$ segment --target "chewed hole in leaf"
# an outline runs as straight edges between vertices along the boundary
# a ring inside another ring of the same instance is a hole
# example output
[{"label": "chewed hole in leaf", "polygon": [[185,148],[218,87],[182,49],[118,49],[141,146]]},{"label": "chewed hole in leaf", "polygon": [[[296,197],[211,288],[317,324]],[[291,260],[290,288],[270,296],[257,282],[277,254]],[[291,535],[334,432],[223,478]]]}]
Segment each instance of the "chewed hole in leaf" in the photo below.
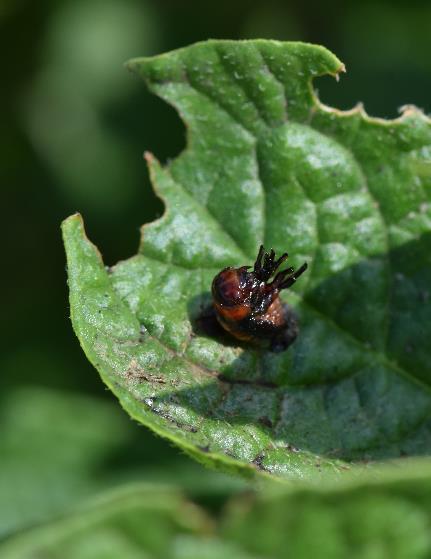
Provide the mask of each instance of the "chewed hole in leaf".
[{"label": "chewed hole in leaf", "polygon": [[[340,112],[319,104],[310,86],[313,76],[338,73],[342,66],[326,49],[298,43],[209,41],[155,58],[134,60],[130,66],[144,77],[150,89],[175,106],[188,126],[188,148],[163,169],[153,157],[147,158],[154,187],[166,206],[162,218],[145,226],[138,255],[115,266],[108,276],[96,249],[86,239],[80,219],[75,215],[64,222],[73,326],[87,355],[130,414],[205,463],[246,473],[264,472],[292,479],[343,471],[369,461],[431,453],[430,331],[431,327],[431,175],[423,171],[430,163],[431,123],[421,112],[410,108],[398,121],[372,120],[359,111]],[[311,268],[283,298],[300,318],[300,336],[286,352],[275,353],[240,344],[224,333],[207,331],[202,318],[213,277],[225,266],[253,265],[259,244],[290,252],[295,269],[307,260]]]}]

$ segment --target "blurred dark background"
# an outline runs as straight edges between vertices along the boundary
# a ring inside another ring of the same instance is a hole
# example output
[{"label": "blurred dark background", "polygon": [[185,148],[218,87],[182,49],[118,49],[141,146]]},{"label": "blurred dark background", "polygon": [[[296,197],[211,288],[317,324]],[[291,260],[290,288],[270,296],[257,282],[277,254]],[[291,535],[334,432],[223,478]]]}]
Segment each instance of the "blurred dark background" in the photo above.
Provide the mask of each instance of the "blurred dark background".
[{"label": "blurred dark background", "polygon": [[[148,149],[164,162],[184,148],[184,128],[174,110],[147,92],[142,82],[125,70],[121,63],[132,57],[155,54],[209,38],[269,38],[320,43],[332,50],[346,65],[348,71],[339,82],[323,77],[315,83],[323,102],[346,110],[362,100],[369,115],[396,118],[399,107],[409,102],[431,112],[431,59],[430,54],[431,4],[425,1],[345,1],[311,2],[271,0],[222,0],[206,2],[191,0],[2,0],[0,7],[0,36],[2,59],[0,173],[3,198],[2,314],[0,385],[3,410],[13,408],[9,395],[25,394],[28,401],[21,396],[21,413],[35,405],[31,397],[41,389],[109,401],[113,399],[85,358],[74,335],[69,320],[64,256],[59,227],[61,220],[77,210],[83,214],[89,236],[100,248],[108,265],[132,255],[138,246],[139,226],[161,214],[163,208],[152,193],[142,155]],[[186,470],[190,462],[167,444],[130,424],[131,436],[109,463],[114,469],[151,462],[156,469],[177,459]]]}]

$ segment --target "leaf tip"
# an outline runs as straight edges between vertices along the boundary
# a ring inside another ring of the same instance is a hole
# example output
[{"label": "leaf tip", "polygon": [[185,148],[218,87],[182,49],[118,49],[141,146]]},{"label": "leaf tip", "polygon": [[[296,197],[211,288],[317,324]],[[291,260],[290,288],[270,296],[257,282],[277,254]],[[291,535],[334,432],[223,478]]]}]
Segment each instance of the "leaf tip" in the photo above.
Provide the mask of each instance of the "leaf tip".
[{"label": "leaf tip", "polygon": [[84,233],[84,224],[82,216],[78,211],[63,220],[61,224],[61,228],[63,232],[63,236],[73,231],[80,230]]},{"label": "leaf tip", "polygon": [[91,242],[87,236],[85,229],[83,217],[80,213],[77,212],[64,219],[61,225],[62,234],[68,260],[72,257],[72,253],[84,250],[84,247],[89,248],[91,253],[95,254],[98,262],[103,264],[103,260],[100,252],[96,246]]},{"label": "leaf tip", "polygon": [[161,170],[161,165],[157,158],[154,155],[154,154],[146,150],[143,155],[144,155],[144,159],[148,167],[150,178],[153,188],[158,196],[157,187],[157,172]]},{"label": "leaf tip", "polygon": [[163,202],[164,200],[163,196],[160,193],[158,187],[159,182],[158,177],[158,173],[162,170],[162,166],[158,159],[154,155],[154,154],[148,151],[144,151],[144,159],[147,164],[149,172],[151,183],[156,194],[160,197]]},{"label": "leaf tip", "polygon": [[141,59],[137,58],[133,58],[131,59],[130,59],[124,63],[124,67],[128,70],[132,72],[136,72],[139,66],[138,61]]},{"label": "leaf tip", "polygon": [[149,166],[153,165],[156,160],[155,156],[150,152],[149,151],[145,151],[144,154],[144,158],[148,165]]},{"label": "leaf tip", "polygon": [[346,67],[344,63],[340,62],[340,66],[339,67],[336,71],[334,75],[335,78],[337,82],[340,80],[340,74],[342,73],[346,73]]},{"label": "leaf tip", "polygon": [[398,110],[399,114],[403,117],[416,116],[424,116],[424,112],[423,109],[412,104],[405,104],[398,108]]}]

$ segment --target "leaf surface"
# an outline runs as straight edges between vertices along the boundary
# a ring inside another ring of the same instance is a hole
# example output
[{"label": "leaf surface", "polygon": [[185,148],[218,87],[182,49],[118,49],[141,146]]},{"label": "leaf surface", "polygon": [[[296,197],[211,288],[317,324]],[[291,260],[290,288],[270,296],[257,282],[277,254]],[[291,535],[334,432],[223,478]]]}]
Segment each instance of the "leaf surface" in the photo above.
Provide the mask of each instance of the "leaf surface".
[{"label": "leaf surface", "polygon": [[[292,479],[344,472],[359,463],[431,452],[430,286],[431,280],[431,121],[414,107],[406,107],[401,117],[393,121],[369,118],[360,107],[343,113],[320,104],[310,84],[314,77],[326,74],[338,75],[344,65],[325,48],[300,43],[209,41],[156,57],[131,61],[128,66],[142,76],[151,90],[176,107],[187,126],[188,147],[180,156],[163,168],[151,154],[147,159],[154,188],[167,207],[161,219],[144,226],[139,254],[107,270],[96,248],[87,240],[80,216],[71,216],[63,226],[68,262],[72,322],[85,352],[124,407],[135,418],[170,439],[204,463],[251,475],[257,472]],[[252,265],[260,242],[278,252],[288,250],[293,267],[308,260],[309,270],[284,298],[300,317],[301,333],[291,349],[277,354],[240,345],[227,336],[211,336],[202,328],[201,315],[210,302],[209,290],[213,276],[224,266]]]}]

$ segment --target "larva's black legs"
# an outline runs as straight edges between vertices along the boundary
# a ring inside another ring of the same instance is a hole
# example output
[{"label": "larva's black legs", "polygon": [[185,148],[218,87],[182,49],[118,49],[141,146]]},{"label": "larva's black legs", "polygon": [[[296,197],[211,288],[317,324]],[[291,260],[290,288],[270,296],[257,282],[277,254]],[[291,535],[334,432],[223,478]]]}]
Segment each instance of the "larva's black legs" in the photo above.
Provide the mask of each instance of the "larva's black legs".
[{"label": "larva's black legs", "polygon": [[[275,252],[273,249],[268,253],[265,252],[263,245],[261,245],[259,251],[256,261],[254,265],[254,272],[257,278],[261,281],[266,282],[275,272],[281,264],[285,261],[289,254],[285,253],[275,261]],[[263,264],[261,263],[263,258]]]},{"label": "larva's black legs", "polygon": [[[281,257],[275,260],[275,253],[273,249],[268,253],[266,253],[263,245],[261,245],[254,265],[254,274],[259,281],[267,282],[280,266],[288,257],[288,253],[284,253]],[[307,268],[307,264],[305,262],[296,272],[290,267],[278,273],[271,284],[268,285],[275,289],[281,290],[290,287]]]},{"label": "larva's black legs", "polygon": [[270,285],[272,285],[279,290],[286,289],[293,285],[302,273],[304,273],[308,266],[306,262],[295,272],[293,268],[289,268],[283,271],[278,273],[273,281]]}]

